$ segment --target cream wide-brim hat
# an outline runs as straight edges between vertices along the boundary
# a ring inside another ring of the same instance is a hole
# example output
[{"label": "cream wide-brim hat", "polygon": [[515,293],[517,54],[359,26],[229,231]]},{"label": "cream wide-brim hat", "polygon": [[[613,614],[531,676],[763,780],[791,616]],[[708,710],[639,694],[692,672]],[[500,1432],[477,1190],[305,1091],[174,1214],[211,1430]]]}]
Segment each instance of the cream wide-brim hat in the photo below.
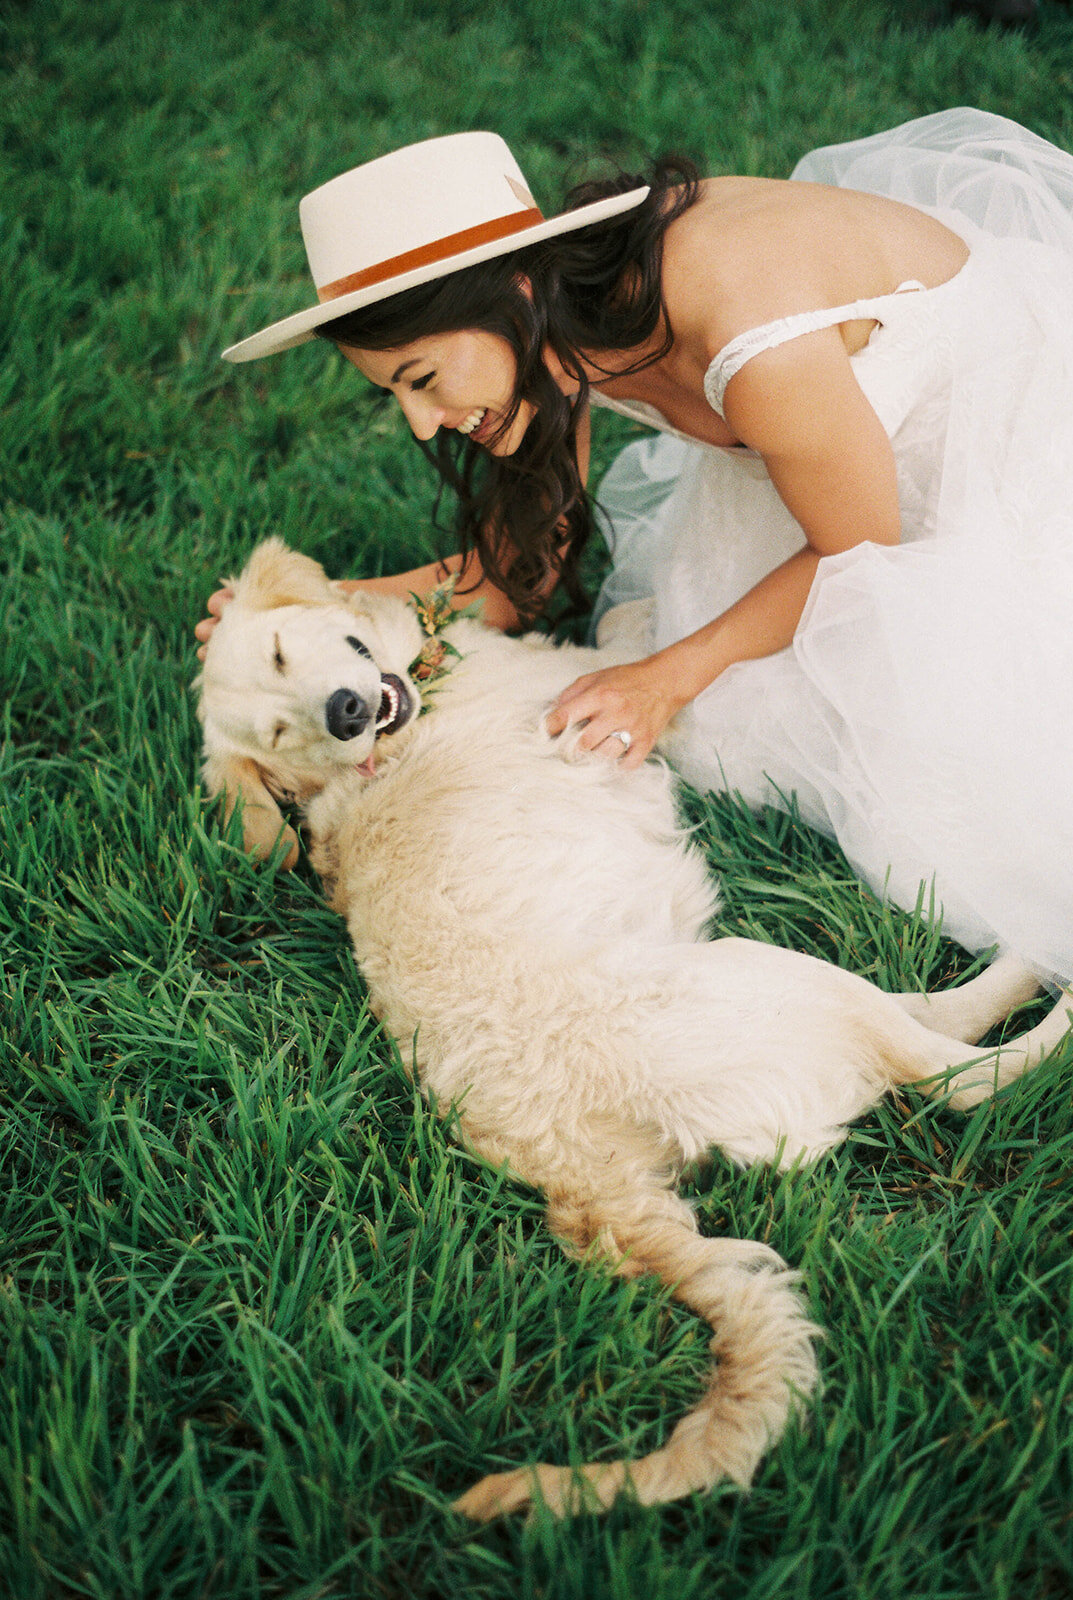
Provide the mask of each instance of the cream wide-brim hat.
[{"label": "cream wide-brim hat", "polygon": [[253,360],[309,341],[317,327],[358,308],[486,260],[612,218],[638,206],[650,191],[645,186],[544,220],[505,141],[489,132],[469,132],[422,141],[350,170],[306,195],[300,203],[301,228],[319,304],[275,323],[223,351],[223,358],[234,363]]}]

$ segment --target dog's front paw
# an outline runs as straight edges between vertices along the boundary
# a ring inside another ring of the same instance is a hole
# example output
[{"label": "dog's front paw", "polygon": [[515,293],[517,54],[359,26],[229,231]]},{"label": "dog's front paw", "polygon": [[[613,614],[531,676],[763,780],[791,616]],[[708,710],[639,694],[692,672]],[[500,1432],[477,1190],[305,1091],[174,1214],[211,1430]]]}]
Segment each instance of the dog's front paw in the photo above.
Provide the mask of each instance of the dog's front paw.
[{"label": "dog's front paw", "polygon": [[297,864],[300,846],[298,834],[282,817],[278,809],[274,810],[248,803],[243,809],[242,822],[244,849],[260,860],[269,860],[277,848],[280,852],[279,865],[286,870],[292,870]]}]

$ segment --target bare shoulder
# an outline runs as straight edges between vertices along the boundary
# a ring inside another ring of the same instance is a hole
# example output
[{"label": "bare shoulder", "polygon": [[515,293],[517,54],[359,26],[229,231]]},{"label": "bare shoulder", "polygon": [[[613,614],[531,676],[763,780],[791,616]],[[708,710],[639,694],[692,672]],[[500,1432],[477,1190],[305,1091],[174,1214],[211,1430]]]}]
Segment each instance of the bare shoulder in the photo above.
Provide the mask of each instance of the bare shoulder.
[{"label": "bare shoulder", "polygon": [[662,278],[664,294],[677,345],[689,345],[700,356],[714,340],[716,349],[737,333],[756,304],[766,306],[797,287],[787,277],[797,278],[802,263],[794,261],[791,272],[774,268],[770,247],[783,228],[780,183],[770,180],[728,177],[705,180],[696,203],[670,226],[665,239]]},{"label": "bare shoulder", "polygon": [[930,287],[945,281],[962,267],[969,251],[961,239],[935,219],[913,207],[878,196],[797,181],[728,177],[705,180],[696,203],[669,227],[664,250],[663,287],[677,347],[693,361],[707,360],[743,331],[782,317],[889,292],[911,277]]}]

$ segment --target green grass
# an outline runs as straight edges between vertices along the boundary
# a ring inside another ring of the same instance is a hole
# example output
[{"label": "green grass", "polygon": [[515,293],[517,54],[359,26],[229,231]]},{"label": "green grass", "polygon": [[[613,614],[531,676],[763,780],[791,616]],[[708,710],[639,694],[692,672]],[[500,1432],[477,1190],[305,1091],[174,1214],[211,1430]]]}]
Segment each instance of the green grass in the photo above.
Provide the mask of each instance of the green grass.
[{"label": "green grass", "polygon": [[[503,131],[546,204],[603,152],[628,161],[679,148],[709,168],[783,174],[803,149],[964,101],[1013,116],[1073,149],[1073,16],[1044,0],[1034,35],[982,31],[928,3],[646,0],[362,0],[29,0],[0,8],[0,329],[0,475],[3,713],[0,735],[0,1160],[0,1596],[29,1600],[287,1596],[806,1600],[1062,1599],[1073,1591],[1073,1307],[1070,1052],[968,1119],[908,1096],[883,1107],[819,1168],[782,1177],[715,1163],[691,1187],[705,1229],[765,1237],[798,1266],[824,1327],[823,1396],[767,1460],[751,1495],[725,1488],[668,1509],[468,1529],[447,1512],[448,1498],[481,1472],[529,1458],[570,1459],[650,1449],[697,1393],[707,1363],[705,1330],[650,1283],[623,1284],[568,1262],[543,1230],[540,1199],[466,1156],[419,1098],[368,1012],[343,933],[310,876],[255,869],[198,791],[191,629],[210,590],[265,533],[280,533],[342,574],[389,570],[431,554],[430,477],[402,427],[319,345],[256,367],[224,367],[220,347],[308,299],[295,201],[338,169],[410,139],[477,125]],[[893,986],[948,978],[971,967],[921,916],[891,914],[861,890],[838,855],[795,821],[693,796],[690,810],[725,888],[723,928],[814,950]],[[596,462],[607,462],[629,427],[601,417]]]}]

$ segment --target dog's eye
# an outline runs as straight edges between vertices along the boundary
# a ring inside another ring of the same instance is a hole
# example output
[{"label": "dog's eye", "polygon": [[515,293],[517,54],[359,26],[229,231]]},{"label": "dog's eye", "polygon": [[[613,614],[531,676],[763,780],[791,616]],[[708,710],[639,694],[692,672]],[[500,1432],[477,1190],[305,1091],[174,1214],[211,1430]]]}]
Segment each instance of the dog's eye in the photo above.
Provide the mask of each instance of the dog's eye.
[{"label": "dog's eye", "polygon": [[286,722],[280,721],[274,727],[272,741],[272,749],[276,748],[280,740],[287,731],[288,726]]},{"label": "dog's eye", "polygon": [[350,645],[361,655],[367,659],[373,660],[371,653],[367,647],[359,639],[354,636],[346,636],[346,642]]},{"label": "dog's eye", "polygon": [[282,651],[278,634],[274,638],[273,664],[277,672],[281,674],[285,672],[286,664]]}]

